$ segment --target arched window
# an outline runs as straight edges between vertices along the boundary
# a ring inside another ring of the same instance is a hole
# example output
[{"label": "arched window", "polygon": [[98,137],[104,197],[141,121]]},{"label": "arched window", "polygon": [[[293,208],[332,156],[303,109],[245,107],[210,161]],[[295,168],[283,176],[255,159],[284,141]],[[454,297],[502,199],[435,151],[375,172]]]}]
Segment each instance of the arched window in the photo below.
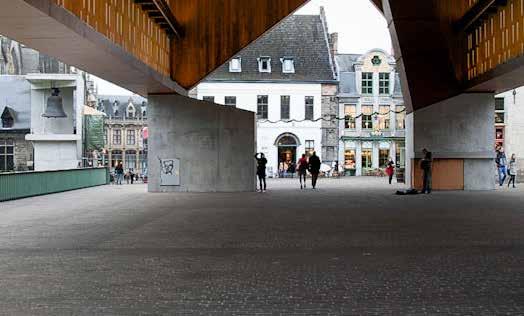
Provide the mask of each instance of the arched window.
[{"label": "arched window", "polygon": [[122,162],[122,151],[120,150],[113,150],[111,153],[111,165],[112,167],[116,167],[118,164],[118,163]]},{"label": "arched window", "polygon": [[276,142],[275,140],[275,145],[280,147],[281,146],[289,146],[296,147],[300,146],[300,142],[298,137],[295,135],[291,133],[284,133],[277,137]]}]

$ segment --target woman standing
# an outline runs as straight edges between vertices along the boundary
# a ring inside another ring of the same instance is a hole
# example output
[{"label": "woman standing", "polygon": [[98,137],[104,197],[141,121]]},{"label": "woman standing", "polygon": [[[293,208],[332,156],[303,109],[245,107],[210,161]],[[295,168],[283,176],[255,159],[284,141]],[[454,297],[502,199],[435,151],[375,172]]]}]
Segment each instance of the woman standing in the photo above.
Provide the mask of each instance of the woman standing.
[{"label": "woman standing", "polygon": [[255,156],[257,163],[257,175],[259,179],[260,189],[259,193],[260,192],[265,192],[267,188],[266,181],[266,166],[268,161],[265,157],[264,153],[260,153],[260,158],[257,157],[259,157],[259,153],[255,154]]},{"label": "woman standing", "polygon": [[391,186],[394,173],[394,168],[395,164],[392,159],[390,156],[388,163],[387,162],[386,173],[389,177],[389,183]]},{"label": "woman standing", "polygon": [[509,164],[508,174],[510,177],[510,179],[508,183],[508,188],[512,182],[513,184],[513,188],[516,188],[515,183],[517,171],[516,155],[514,154],[512,154]]}]

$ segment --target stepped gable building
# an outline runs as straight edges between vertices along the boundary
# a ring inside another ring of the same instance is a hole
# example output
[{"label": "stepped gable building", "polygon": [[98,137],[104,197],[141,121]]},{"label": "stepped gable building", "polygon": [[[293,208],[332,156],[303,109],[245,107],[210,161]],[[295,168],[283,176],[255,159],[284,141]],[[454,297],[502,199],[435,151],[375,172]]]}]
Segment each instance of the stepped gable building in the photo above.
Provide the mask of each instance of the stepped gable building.
[{"label": "stepped gable building", "polygon": [[[336,109],[337,81],[330,34],[328,32],[323,9],[320,15],[296,15],[290,16],[208,76],[196,89],[196,97],[202,100],[235,107],[256,113],[257,119],[257,151],[265,154],[268,160],[268,170],[269,176],[283,175],[285,170],[303,154],[311,154],[314,150],[326,163],[337,158],[338,134],[338,124],[325,125],[320,118],[324,117],[329,118],[337,113],[330,113],[330,108]],[[329,144],[326,136],[330,131],[333,135]]]},{"label": "stepped gable building", "polygon": [[381,49],[374,49],[364,54],[337,54],[336,59],[339,78],[339,91],[338,95],[339,107],[339,116],[346,119],[339,122],[340,142],[339,160],[344,162],[342,167],[347,175],[375,175],[380,169],[385,169],[389,156],[395,161],[399,169],[405,168],[405,119],[406,115],[399,77],[394,57]]},{"label": "stepped gable building", "polygon": [[144,131],[147,127],[147,99],[136,95],[130,96],[117,96],[99,95],[97,109],[106,114],[105,127],[105,157],[111,168],[113,168],[121,161],[126,171],[132,169],[135,173],[144,174],[147,172],[147,139],[144,139]]}]

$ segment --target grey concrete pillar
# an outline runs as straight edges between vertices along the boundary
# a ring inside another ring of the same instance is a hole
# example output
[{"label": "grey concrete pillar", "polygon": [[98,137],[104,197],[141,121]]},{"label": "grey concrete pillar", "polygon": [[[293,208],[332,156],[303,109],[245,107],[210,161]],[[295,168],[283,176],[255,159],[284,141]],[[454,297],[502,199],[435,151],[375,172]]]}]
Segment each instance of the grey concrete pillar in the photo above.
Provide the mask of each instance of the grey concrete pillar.
[{"label": "grey concrete pillar", "polygon": [[[231,107],[226,107],[174,94],[172,95],[148,95],[149,140],[148,171],[148,192],[228,192],[251,191],[255,190],[255,113]],[[172,170],[172,174],[166,174],[166,168],[161,168],[161,161],[175,161],[180,167]],[[173,177],[178,177],[178,184],[173,186]],[[169,177],[170,181],[164,181]]]},{"label": "grey concrete pillar", "polygon": [[[414,112],[407,117],[407,152],[408,160],[411,166],[410,183],[413,185],[420,181],[417,159],[422,158],[422,149],[426,148],[433,153],[434,162],[433,175],[433,181],[435,189],[491,190],[495,188],[495,177],[496,171],[494,161],[494,95],[490,93],[471,93],[460,95]],[[457,181],[462,181],[462,187],[459,187]]]}]

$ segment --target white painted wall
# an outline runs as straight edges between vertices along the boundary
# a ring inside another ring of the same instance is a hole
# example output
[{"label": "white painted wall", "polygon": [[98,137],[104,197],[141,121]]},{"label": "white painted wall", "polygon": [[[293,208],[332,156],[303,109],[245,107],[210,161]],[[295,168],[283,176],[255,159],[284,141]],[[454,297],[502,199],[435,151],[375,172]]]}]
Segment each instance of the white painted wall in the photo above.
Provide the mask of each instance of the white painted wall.
[{"label": "white painted wall", "polygon": [[[261,83],[201,83],[197,89],[197,98],[202,100],[204,96],[214,96],[216,104],[224,104],[225,96],[235,96],[237,100],[237,108],[257,112],[257,95],[268,95],[268,120],[276,121],[280,120],[280,96],[285,95],[290,95],[290,119],[304,120],[305,112],[305,96],[314,96],[314,119],[319,118],[321,114],[321,84]],[[268,160],[268,173],[278,171],[278,152],[275,142],[280,134],[291,133],[299,137],[300,145],[297,149],[297,159],[305,150],[305,140],[313,140],[315,144],[315,149],[321,160],[321,143],[322,137],[321,122],[306,121],[298,123],[289,123],[281,122],[273,124],[261,122],[257,122],[257,152],[263,152]]]}]

